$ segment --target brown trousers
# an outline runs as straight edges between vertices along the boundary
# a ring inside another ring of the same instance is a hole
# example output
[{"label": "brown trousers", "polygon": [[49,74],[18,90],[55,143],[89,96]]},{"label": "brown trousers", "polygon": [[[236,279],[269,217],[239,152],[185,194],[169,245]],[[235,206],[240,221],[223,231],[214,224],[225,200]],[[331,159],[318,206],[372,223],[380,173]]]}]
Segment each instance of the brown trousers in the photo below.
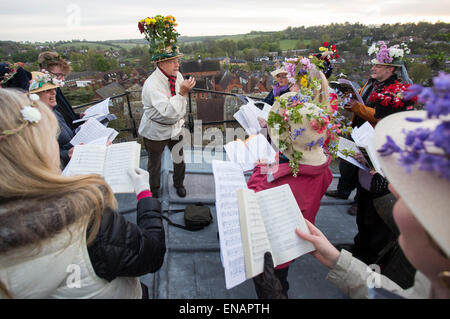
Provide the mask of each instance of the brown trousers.
[{"label": "brown trousers", "polygon": [[178,147],[179,153],[175,155],[172,151],[174,146],[182,142],[183,136],[181,135],[173,139],[164,140],[160,141],[151,140],[144,138],[144,144],[148,154],[148,168],[151,190],[153,192],[160,189],[161,158],[165,147],[167,146],[172,153],[172,159],[174,159],[173,165],[174,167],[173,182],[175,187],[179,187],[183,185],[185,174],[185,166],[183,150],[181,143]]}]

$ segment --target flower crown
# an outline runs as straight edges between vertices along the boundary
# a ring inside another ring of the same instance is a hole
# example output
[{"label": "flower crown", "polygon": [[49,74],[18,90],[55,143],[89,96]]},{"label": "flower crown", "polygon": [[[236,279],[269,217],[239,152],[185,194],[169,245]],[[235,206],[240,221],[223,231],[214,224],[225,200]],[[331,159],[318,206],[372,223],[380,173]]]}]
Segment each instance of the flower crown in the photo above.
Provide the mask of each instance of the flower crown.
[{"label": "flower crown", "polygon": [[0,77],[0,85],[5,83],[15,76],[19,68],[23,66],[23,64],[19,62],[17,63],[12,64],[8,62],[6,62],[7,66],[8,64],[9,72],[4,74]]},{"label": "flower crown", "polygon": [[[317,140],[312,140],[306,144],[310,150],[316,145],[327,149],[328,153],[335,159],[337,155],[339,139],[338,134],[350,134],[351,130],[350,123],[344,124],[345,117],[340,115],[337,109],[337,94],[331,93],[328,101],[331,109],[328,108],[328,103],[320,103],[314,100],[314,89],[321,90],[321,80],[310,76],[309,71],[313,68],[308,58],[300,57],[298,65],[290,66],[291,62],[287,62],[288,73],[295,78],[300,80],[301,86],[297,94],[288,98],[282,96],[274,98],[280,105],[280,109],[281,113],[270,112],[268,119],[268,126],[278,131],[279,136],[281,137],[284,132],[289,132],[284,139],[280,138],[279,143],[279,150],[282,152],[288,149],[298,137],[303,135],[305,128],[301,128],[291,132],[291,123],[298,123],[303,124],[303,121],[308,121],[313,130],[320,134],[325,133],[325,137],[322,137]],[[294,150],[289,163],[293,175],[297,176],[299,165],[303,155],[300,151]]]},{"label": "flower crown", "polygon": [[170,15],[167,16],[157,15],[156,16],[142,19],[138,22],[139,31],[144,34],[145,38],[150,43],[150,51],[153,56],[152,60],[156,60],[167,56],[176,52],[177,39],[179,35],[174,27],[179,26],[175,22],[175,18]]},{"label": "flower crown", "polygon": [[63,86],[65,81],[59,80],[54,76],[44,69],[42,69],[41,72],[44,75],[38,75],[34,76],[31,82],[29,89],[29,91],[33,91],[38,89],[40,88],[47,83],[50,83],[59,86]]},{"label": "flower crown", "polygon": [[[450,121],[448,116],[450,113],[450,75],[440,71],[438,76],[433,78],[434,87],[426,88],[416,84],[410,87],[404,99],[417,98],[418,102],[423,104],[429,119],[435,118],[443,120],[434,130],[419,128],[405,132],[405,148],[401,149],[394,141],[391,136],[387,135],[387,141],[378,152],[383,156],[388,156],[394,153],[399,153],[400,156],[399,161],[409,174],[413,166],[418,165],[418,169],[438,173],[440,178],[444,178],[450,181]],[[405,119],[412,122],[422,122],[423,120],[419,118],[410,117]]]},{"label": "flower crown", "polygon": [[368,50],[369,57],[370,56],[376,55],[376,57],[370,61],[375,64],[386,64],[401,65],[403,58],[405,54],[410,54],[411,52],[405,43],[401,43],[400,45],[395,45],[388,48],[384,41],[379,41],[376,45],[374,42]]},{"label": "flower crown", "polygon": [[26,127],[31,124],[37,123],[42,119],[42,115],[38,108],[34,107],[35,102],[39,100],[39,96],[36,94],[29,94],[29,98],[31,102],[30,105],[24,106],[21,111],[22,118],[19,118],[21,125],[14,129],[9,130],[5,130],[0,133],[0,141],[1,141],[15,134],[17,134]]}]

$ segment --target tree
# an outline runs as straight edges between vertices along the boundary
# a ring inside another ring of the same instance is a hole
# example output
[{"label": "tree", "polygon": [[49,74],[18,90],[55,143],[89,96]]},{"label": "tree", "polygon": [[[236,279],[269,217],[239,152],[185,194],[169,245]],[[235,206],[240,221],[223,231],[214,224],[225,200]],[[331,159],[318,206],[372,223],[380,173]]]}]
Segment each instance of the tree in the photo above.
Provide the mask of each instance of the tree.
[{"label": "tree", "polygon": [[413,81],[413,82],[417,84],[426,85],[432,77],[432,71],[430,67],[425,64],[420,63],[416,62],[414,62],[409,65],[408,70],[409,75]]}]

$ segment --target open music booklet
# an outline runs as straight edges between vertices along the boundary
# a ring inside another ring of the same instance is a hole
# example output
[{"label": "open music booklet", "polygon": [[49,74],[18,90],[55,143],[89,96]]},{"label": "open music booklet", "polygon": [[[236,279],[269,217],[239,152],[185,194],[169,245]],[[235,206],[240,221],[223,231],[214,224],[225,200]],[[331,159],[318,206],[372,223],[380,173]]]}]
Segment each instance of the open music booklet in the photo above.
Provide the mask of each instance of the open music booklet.
[{"label": "open music booklet", "polygon": [[265,104],[262,110],[257,107],[252,99],[246,97],[248,102],[240,107],[239,111],[236,112],[233,116],[245,130],[249,135],[256,134],[260,132],[262,128],[258,120],[258,116],[266,121],[267,121],[270,110],[272,106],[268,104],[263,102],[258,102]]},{"label": "open music booklet", "polygon": [[364,103],[360,95],[356,89],[353,85],[351,81],[344,79],[340,78],[342,79],[338,79],[338,81],[331,81],[330,84],[331,87],[339,91],[348,97],[351,93],[351,97],[356,99],[359,103],[364,104]]},{"label": "open music booklet", "polygon": [[298,237],[295,231],[296,227],[300,229],[304,232],[310,233],[290,187],[287,183],[283,185],[256,193],[249,189],[241,189],[237,191],[241,234],[244,253],[245,269],[246,279],[251,278],[263,272],[264,258],[264,253],[268,251],[272,254],[274,265],[275,266],[285,263],[314,250],[314,246],[310,243]]},{"label": "open music booklet", "polygon": [[126,142],[107,146],[87,144],[88,145],[76,145],[71,160],[62,174],[68,176],[88,174],[97,174],[102,176],[112,189],[114,193],[134,193],[134,188],[133,184],[127,173],[128,168],[135,168],[139,167],[140,153],[141,145],[136,142]]},{"label": "open music booklet", "polygon": [[379,162],[376,155],[376,151],[373,144],[374,134],[374,129],[369,122],[365,122],[364,124],[359,127],[353,128],[351,135],[356,144],[361,152],[364,156],[370,169],[373,169],[384,177],[384,174],[382,170]]},{"label": "open music booklet", "polygon": [[240,164],[244,172],[245,171],[249,171],[253,169],[257,160],[262,159],[267,160],[268,164],[272,164],[275,160],[276,152],[267,140],[262,134],[258,134],[249,137],[246,141],[238,140],[227,143],[224,147],[227,155],[230,161]]}]

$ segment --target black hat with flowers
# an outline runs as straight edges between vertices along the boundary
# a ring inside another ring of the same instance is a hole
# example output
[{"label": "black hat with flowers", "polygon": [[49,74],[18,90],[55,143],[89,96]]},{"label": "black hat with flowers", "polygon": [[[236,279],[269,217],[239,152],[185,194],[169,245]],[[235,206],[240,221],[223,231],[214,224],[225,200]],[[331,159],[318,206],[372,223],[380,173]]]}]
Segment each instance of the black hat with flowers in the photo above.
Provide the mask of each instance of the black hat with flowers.
[{"label": "black hat with flowers", "polygon": [[173,16],[169,15],[167,16],[157,15],[155,16],[141,19],[138,23],[138,27],[141,33],[143,33],[150,46],[149,50],[152,57],[152,61],[158,62],[183,56],[178,50],[176,45],[179,34],[177,32],[175,28],[177,25]]},{"label": "black hat with flowers", "polygon": [[0,64],[0,86],[6,88],[18,88],[23,90],[28,91],[32,77],[31,73],[22,68],[23,64],[19,62],[13,64],[8,62],[4,62]]}]

